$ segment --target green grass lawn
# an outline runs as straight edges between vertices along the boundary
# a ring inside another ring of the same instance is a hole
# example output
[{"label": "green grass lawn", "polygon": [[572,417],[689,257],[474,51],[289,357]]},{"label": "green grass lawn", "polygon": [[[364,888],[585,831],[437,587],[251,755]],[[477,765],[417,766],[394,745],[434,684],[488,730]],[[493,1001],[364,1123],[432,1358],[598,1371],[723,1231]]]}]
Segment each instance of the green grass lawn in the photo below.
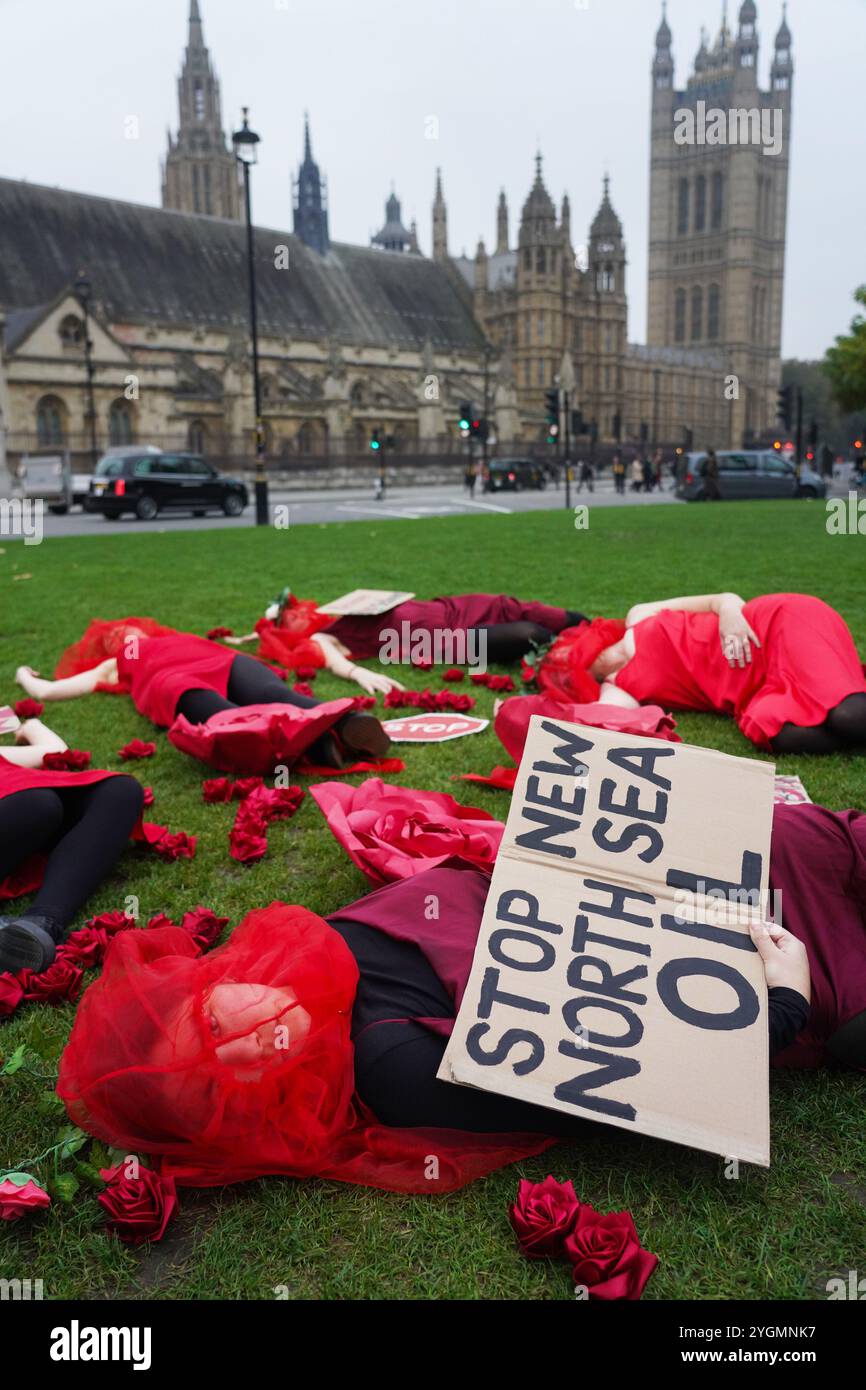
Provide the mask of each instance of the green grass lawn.
[{"label": "green grass lawn", "polygon": [[[646,1298],[824,1298],[827,1278],[856,1268],[866,1246],[866,1201],[862,1079],[846,1075],[794,1073],[772,1075],[773,1165],[768,1171],[743,1166],[738,1181],[726,1180],[721,1159],[625,1133],[558,1148],[445,1198],[403,1197],[318,1181],[264,1180],[216,1192],[183,1192],[181,1212],[162,1244],[135,1253],[105,1234],[95,1193],[83,1186],[73,1204],[4,1228],[0,1237],[0,1277],[42,1278],[46,1297],[123,1298],[273,1298],[276,1285],[301,1298],[569,1298],[568,1268],[527,1262],[516,1248],[505,1213],[520,1176],[572,1178],[581,1197],[602,1209],[630,1208],[645,1245],[661,1257]],[[421,597],[465,591],[503,591],[614,617],[638,600],[731,588],[745,595],[792,589],[814,593],[837,607],[866,651],[862,537],[828,537],[820,505],[794,502],[593,510],[588,530],[576,530],[569,512],[305,526],[284,531],[176,532],[55,540],[32,548],[6,541],[0,557],[0,704],[18,698],[11,675],[22,661],[50,674],[59,651],[81,633],[90,618],[143,614],[201,633],[220,623],[244,632],[283,585],[324,601],[357,586],[411,589]],[[229,858],[227,837],[235,808],[202,804],[202,766],[176,752],[160,734],[156,757],[137,770],[157,796],[151,817],[199,835],[196,859],[169,864],[130,848],[85,914],[118,907],[127,893],[138,894],[144,919],[162,909],[174,917],[201,902],[236,922],[251,908],[281,897],[325,914],[363,893],[366,882],[333,840],[311,798],[292,821],[271,826],[267,859],[246,869]],[[43,1098],[51,1085],[32,1073],[51,1074],[75,1010],[27,1006],[0,1028],[0,1057],[29,1044],[28,1070],[0,1080],[0,1166],[19,1162],[51,1146],[62,1120]],[[474,739],[408,750],[400,783],[450,792],[505,819],[506,795],[450,780],[459,771],[486,771],[504,755],[491,729]],[[125,699],[99,694],[49,711],[69,746],[91,749],[95,767],[119,768],[117,750],[132,737],[151,738],[152,730]],[[864,806],[864,761],[838,755],[824,759],[785,758],[778,770],[801,774],[813,799],[835,809]],[[730,722],[695,714],[678,720],[683,739],[743,755],[755,753]],[[345,684],[321,675],[315,686],[320,699],[346,692]],[[490,715],[494,697],[482,688],[475,712]],[[407,682],[439,684],[434,672]]]}]

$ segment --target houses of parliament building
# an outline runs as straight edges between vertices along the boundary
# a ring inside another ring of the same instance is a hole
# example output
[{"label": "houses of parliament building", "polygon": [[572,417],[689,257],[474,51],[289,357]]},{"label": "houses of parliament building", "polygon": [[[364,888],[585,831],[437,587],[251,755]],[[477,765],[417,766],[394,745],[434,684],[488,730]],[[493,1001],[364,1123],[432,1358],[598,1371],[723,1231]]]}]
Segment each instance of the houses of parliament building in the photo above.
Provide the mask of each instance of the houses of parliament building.
[{"label": "houses of parliament building", "polygon": [[[767,88],[760,86],[756,4],[743,0],[733,30],[725,17],[713,43],[704,36],[685,86],[675,85],[672,30],[662,15],[652,65],[647,344],[629,343],[625,233],[615,209],[616,180],[607,178],[586,237],[573,231],[568,194],[556,204],[547,187],[540,153],[514,231],[504,192],[495,207],[495,236],[470,257],[453,255],[448,238],[447,169],[436,174],[429,255],[422,251],[416,226],[404,227],[398,196],[389,195],[381,229],[365,248],[332,241],[325,181],[315,160],[308,121],[293,191],[293,230],[255,228],[263,426],[269,457],[360,454],[376,427],[408,453],[454,452],[462,400],[486,413],[499,448],[546,448],[545,390],[558,383],[603,442],[738,446],[773,430],[779,377],[792,83],[791,37],[784,15],[775,38]],[[238,165],[223,129],[219,85],[205,42],[198,0],[191,0],[188,41],[178,86],[180,120],[162,169],[162,209],[0,179],[0,426],[9,456],[62,445],[87,454],[92,422],[100,445],[145,441],[227,457],[251,452],[254,434],[242,193]],[[93,423],[85,382],[84,325],[77,279],[83,269],[90,286],[89,321],[93,374]],[[758,137],[769,117],[781,122],[781,146],[771,153]]]}]

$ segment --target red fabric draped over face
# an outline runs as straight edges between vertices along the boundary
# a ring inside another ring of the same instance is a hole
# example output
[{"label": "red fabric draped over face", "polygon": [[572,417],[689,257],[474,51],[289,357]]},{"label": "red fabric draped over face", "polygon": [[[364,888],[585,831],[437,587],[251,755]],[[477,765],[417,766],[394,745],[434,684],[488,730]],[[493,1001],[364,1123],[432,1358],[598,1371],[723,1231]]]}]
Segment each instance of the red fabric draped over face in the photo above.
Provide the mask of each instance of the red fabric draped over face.
[{"label": "red fabric draped over face", "polygon": [[[116,657],[122,647],[127,631],[132,628],[148,637],[177,635],[175,629],[162,625],[148,617],[129,617],[115,620],[92,620],[81,638],[62,653],[54,672],[54,679],[62,679],[91,669],[110,657]],[[129,682],[121,679],[115,684],[100,684],[95,688],[112,693],[129,693]]]},{"label": "red fabric draped over face", "polygon": [[291,595],[277,622],[262,617],[256,624],[255,629],[259,635],[258,655],[291,670],[306,666],[321,668],[326,664],[321,647],[312,640],[314,634],[331,626],[334,622],[334,616],[318,612],[315,600],[300,600]]},{"label": "red fabric draped over face", "polygon": [[[223,947],[200,957],[186,932],[176,928],[127,931],[114,938],[102,976],[84,994],[61,1065],[58,1089],[73,1122],[110,1145],[134,1153],[159,1155],[161,1169],[183,1185],[213,1186],[271,1174],[330,1177],[405,1192],[446,1192],[517,1158],[543,1149],[551,1141],[528,1135],[478,1135],[432,1130],[394,1130],[363,1114],[355,1101],[351,1015],[358,972],[354,958],[338,933],[305,908],[277,903],[250,913]],[[296,1008],[310,1016],[305,1041],[267,1052],[254,1062],[229,1063],[217,1054],[226,1041],[248,1040],[263,1025],[283,1028]],[[216,987],[242,984],[279,991],[254,1019],[238,1014],[237,1025],[214,1033],[211,1014]]]},{"label": "red fabric draped over face", "polygon": [[575,703],[590,703],[598,700],[601,685],[592,677],[589,669],[602,651],[621,640],[626,631],[626,624],[620,620],[597,618],[591,621],[562,631],[545,655],[537,670],[537,682],[540,690]]}]

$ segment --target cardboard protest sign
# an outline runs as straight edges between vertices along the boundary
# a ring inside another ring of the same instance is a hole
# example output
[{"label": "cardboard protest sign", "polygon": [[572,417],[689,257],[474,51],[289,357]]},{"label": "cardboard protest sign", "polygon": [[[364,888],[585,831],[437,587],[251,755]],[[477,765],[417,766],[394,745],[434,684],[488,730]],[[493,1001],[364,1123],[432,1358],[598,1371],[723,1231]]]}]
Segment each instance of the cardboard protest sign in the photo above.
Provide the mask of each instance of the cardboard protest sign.
[{"label": "cardboard protest sign", "polygon": [[325,614],[340,616],[375,616],[389,611],[398,605],[414,597],[414,592],[376,590],[372,589],[357,589],[324,605],[318,605],[318,611]]},{"label": "cardboard protest sign", "polygon": [[749,935],[748,921],[761,919],[767,890],[774,775],[773,765],[696,747],[532,717],[502,843],[496,861],[469,980],[438,1076],[442,1079],[471,1085],[579,1116],[764,1165],[769,1165],[768,1026],[764,970]]},{"label": "cardboard protest sign", "polygon": [[393,742],[442,742],[480,732],[488,726],[489,720],[467,715],[451,713],[425,713],[387,721],[382,725]]},{"label": "cardboard protest sign", "polygon": [[791,805],[802,804],[812,804],[811,799],[800,777],[796,775],[785,775],[777,774],[775,778],[774,803]]}]

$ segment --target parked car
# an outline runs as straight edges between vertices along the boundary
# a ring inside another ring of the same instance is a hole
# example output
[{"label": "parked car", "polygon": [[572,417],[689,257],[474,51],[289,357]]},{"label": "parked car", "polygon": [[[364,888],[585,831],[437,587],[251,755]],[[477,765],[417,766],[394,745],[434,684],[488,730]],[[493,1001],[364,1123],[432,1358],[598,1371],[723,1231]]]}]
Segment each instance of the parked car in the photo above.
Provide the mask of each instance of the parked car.
[{"label": "parked car", "polygon": [[67,513],[73,501],[73,483],[68,451],[56,454],[35,456],[26,454],[22,457],[18,472],[18,485],[24,498],[43,501],[51,513],[59,515]]},{"label": "parked car", "polygon": [[488,466],[488,471],[484,483],[484,491],[489,492],[499,491],[542,490],[546,487],[547,480],[543,466],[530,459],[503,459],[492,461]]},{"label": "parked car", "polygon": [[[795,463],[774,450],[718,450],[717,455],[719,469],[718,482],[722,500],[791,497],[822,498],[826,497],[826,481],[806,464],[800,467],[799,478]],[[694,452],[685,456],[685,467],[680,464],[681,476],[676,488],[676,495],[688,501],[701,501],[705,499],[704,469],[706,453]]]},{"label": "parked car", "polygon": [[202,516],[209,510],[221,510],[229,517],[239,516],[248,504],[248,492],[243,482],[236,478],[222,475],[202,458],[192,454],[163,452],[148,446],[111,451],[98,461],[90,486],[90,510],[100,511],[108,519],[116,519],[126,512],[133,512],[140,520],[152,520],[163,510],[191,510],[194,516]]}]

